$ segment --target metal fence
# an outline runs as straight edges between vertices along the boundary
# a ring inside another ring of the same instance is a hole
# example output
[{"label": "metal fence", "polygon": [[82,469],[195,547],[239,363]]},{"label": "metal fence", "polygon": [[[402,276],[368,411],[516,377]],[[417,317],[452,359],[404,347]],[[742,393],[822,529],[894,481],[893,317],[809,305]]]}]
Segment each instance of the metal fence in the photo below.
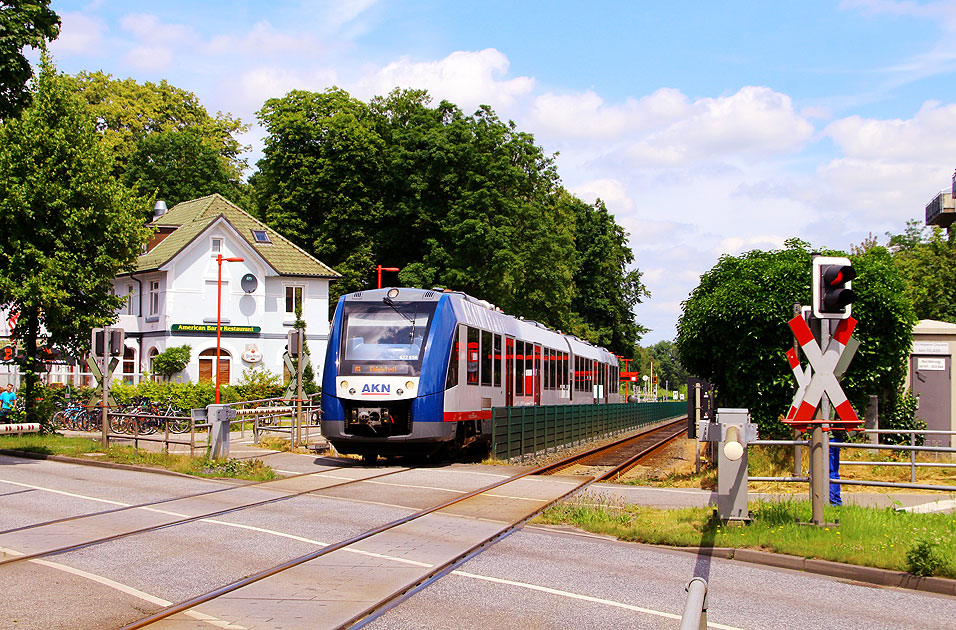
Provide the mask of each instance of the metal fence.
[{"label": "metal fence", "polygon": [[492,410],[492,454],[496,459],[506,460],[519,459],[579,444],[589,440],[615,434],[665,419],[682,416],[686,413],[686,402],[657,402],[653,403],[631,403],[588,405],[560,405],[497,407]]},{"label": "metal fence", "polygon": [[[839,460],[840,466],[890,466],[910,468],[910,483],[879,481],[836,479],[829,479],[829,457],[824,456],[824,475],[830,484],[853,485],[908,489],[935,490],[951,492],[956,491],[956,485],[917,484],[916,468],[952,468],[956,466],[952,461],[920,462],[916,460],[916,453],[933,453],[937,458],[944,457],[953,458],[956,453],[956,449],[944,446],[916,446],[917,435],[932,436],[956,436],[955,431],[923,430],[901,430],[891,429],[877,430],[867,429],[856,433],[875,436],[883,434],[906,435],[910,441],[910,445],[884,443],[832,442],[825,438],[824,443],[825,452],[831,446],[845,449],[849,448],[869,450],[909,453],[908,461],[878,460]],[[749,481],[794,482],[809,482],[809,477],[801,475],[789,477],[750,477]],[[809,446],[808,440],[755,440],[751,445],[782,445]]]}]

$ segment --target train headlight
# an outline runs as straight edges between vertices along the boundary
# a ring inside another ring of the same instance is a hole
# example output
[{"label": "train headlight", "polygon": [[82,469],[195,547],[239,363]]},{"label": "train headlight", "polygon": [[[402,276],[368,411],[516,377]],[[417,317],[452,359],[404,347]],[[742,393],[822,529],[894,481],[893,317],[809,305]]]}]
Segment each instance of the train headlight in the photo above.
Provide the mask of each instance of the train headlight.
[{"label": "train headlight", "polygon": [[406,381],[405,387],[407,390],[411,390],[414,389],[414,382],[410,381],[408,381],[407,383]]},{"label": "train headlight", "polygon": [[387,293],[388,298],[396,298],[399,294],[399,290],[395,288],[391,288]]},{"label": "train headlight", "polygon": [[344,380],[340,382],[340,386],[343,390],[344,389],[348,388],[349,385],[347,380]]},{"label": "train headlight", "polygon": [[396,394],[399,396],[401,396],[404,392],[405,391],[400,388],[396,390]]},{"label": "train headlight", "polygon": [[349,394],[354,395],[356,392],[357,391],[353,388],[352,388],[350,389],[349,390]]}]

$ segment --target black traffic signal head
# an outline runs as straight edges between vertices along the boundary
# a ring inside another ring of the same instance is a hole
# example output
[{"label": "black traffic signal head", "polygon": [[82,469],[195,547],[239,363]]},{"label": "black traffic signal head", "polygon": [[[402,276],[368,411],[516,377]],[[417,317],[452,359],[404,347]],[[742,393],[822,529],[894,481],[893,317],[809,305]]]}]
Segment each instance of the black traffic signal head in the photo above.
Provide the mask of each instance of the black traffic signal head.
[{"label": "black traffic signal head", "polygon": [[856,299],[856,294],[852,289],[852,281],[857,275],[849,259],[844,257],[831,257],[817,256],[812,263],[812,280],[813,316],[822,319],[845,319],[851,316],[851,305]]}]

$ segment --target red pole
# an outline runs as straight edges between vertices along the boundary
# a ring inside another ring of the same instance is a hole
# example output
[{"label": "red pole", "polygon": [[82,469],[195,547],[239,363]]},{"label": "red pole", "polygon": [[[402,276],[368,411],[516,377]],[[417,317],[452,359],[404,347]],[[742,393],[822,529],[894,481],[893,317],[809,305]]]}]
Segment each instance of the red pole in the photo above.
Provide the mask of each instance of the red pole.
[{"label": "red pole", "polygon": [[388,267],[384,267],[381,265],[377,265],[378,279],[378,288],[381,289],[382,285],[381,279],[382,271],[399,272],[401,268]]},{"label": "red pole", "polygon": [[220,364],[221,342],[221,270],[223,261],[230,262],[243,262],[244,259],[240,257],[234,257],[224,258],[220,253],[217,257],[218,268],[217,289],[217,320],[216,337],[217,341],[216,350],[216,359],[215,368],[216,372],[215,403],[220,404]]}]

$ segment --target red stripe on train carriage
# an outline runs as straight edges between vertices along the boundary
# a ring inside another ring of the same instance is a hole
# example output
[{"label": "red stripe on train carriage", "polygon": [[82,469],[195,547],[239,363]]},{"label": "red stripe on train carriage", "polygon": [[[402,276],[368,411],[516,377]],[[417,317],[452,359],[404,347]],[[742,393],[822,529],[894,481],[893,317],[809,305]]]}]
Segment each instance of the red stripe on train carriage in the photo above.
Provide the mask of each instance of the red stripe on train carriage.
[{"label": "red stripe on train carriage", "polygon": [[482,410],[480,411],[473,411],[445,412],[443,418],[445,422],[467,421],[476,420],[486,420],[492,418],[492,410]]}]

